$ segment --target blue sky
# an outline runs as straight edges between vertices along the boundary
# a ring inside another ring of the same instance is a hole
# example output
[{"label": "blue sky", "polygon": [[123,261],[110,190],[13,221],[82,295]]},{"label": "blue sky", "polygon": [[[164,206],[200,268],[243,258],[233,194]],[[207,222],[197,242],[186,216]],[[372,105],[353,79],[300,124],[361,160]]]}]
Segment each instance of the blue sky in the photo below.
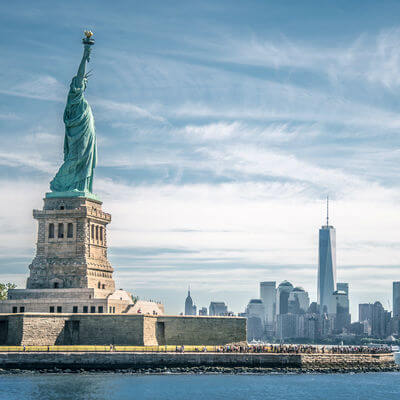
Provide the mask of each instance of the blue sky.
[{"label": "blue sky", "polygon": [[324,196],[332,198],[331,219],[337,230],[338,280],[350,282],[353,319],[357,317],[357,303],[379,300],[387,307],[391,297],[391,282],[399,278],[399,176],[400,3],[396,1],[147,1],[63,1],[18,1],[3,3],[0,18],[0,184],[1,228],[0,235],[0,281],[11,280],[23,286],[34,251],[36,225],[32,218],[32,208],[40,208],[49,183],[61,162],[63,135],[62,115],[70,80],[75,73],[82,53],[81,39],[84,28],[93,29],[96,41],[91,60],[93,71],[85,94],[93,109],[98,137],[99,160],[94,186],[114,220],[109,227],[110,259],[116,270],[117,284],[145,298],[163,300],[169,313],[182,312],[187,284],[191,284],[193,297],[198,306],[208,306],[210,300],[224,300],[234,312],[242,311],[250,298],[258,297],[258,281],[287,279],[306,288],[314,301],[316,294],[318,228],[324,221]]}]

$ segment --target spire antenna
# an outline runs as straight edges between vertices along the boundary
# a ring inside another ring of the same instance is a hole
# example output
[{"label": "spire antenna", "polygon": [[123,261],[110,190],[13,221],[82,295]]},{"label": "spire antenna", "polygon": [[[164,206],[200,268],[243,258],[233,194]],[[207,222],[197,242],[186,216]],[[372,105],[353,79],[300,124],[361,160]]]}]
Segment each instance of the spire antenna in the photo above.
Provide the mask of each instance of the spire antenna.
[{"label": "spire antenna", "polygon": [[326,224],[328,228],[329,224],[329,196],[327,196],[327,213],[326,218],[327,224]]}]

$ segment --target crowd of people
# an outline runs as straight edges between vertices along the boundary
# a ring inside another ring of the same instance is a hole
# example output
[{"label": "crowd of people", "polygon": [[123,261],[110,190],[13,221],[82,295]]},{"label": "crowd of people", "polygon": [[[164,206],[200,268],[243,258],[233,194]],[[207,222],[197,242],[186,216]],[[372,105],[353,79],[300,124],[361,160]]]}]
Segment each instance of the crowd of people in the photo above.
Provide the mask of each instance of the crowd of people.
[{"label": "crowd of people", "polygon": [[361,353],[368,354],[389,353],[392,351],[390,346],[341,346],[338,345],[334,346],[329,346],[305,345],[301,344],[297,345],[291,344],[268,344],[246,345],[236,345],[232,345],[218,346],[216,349],[217,352],[228,352],[251,353],[278,353],[309,354],[314,354],[318,353],[325,354],[350,354]]}]

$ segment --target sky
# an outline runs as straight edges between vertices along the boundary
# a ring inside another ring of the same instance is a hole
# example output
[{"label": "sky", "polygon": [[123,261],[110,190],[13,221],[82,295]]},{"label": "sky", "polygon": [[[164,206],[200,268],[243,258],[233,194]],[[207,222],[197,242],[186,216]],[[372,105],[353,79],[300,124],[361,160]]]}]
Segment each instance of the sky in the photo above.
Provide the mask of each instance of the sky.
[{"label": "sky", "polygon": [[98,165],[95,171],[94,190],[103,201],[103,209],[113,215],[108,231],[109,257],[115,271],[117,286],[131,291],[142,299],[162,300],[169,315],[183,311],[188,284],[197,307],[209,306],[210,301],[226,301],[230,310],[241,313],[250,299],[259,297],[259,281],[289,281],[296,286],[303,286],[315,302],[317,289],[318,230],[325,222],[325,197],[330,196],[330,222],[337,230],[337,281],[349,282],[352,318],[358,319],[358,303],[379,301],[391,310],[392,281],[400,280],[399,146],[400,114],[400,1],[239,1],[73,1],[17,1],[1,3],[0,24],[0,281],[11,281],[23,288],[35,250],[37,228],[31,209],[41,209],[50,182],[62,161],[64,128],[62,119],[69,83],[76,72],[82,53],[82,30],[91,29],[96,40],[89,67],[94,69],[85,94],[95,118],[98,147]]}]

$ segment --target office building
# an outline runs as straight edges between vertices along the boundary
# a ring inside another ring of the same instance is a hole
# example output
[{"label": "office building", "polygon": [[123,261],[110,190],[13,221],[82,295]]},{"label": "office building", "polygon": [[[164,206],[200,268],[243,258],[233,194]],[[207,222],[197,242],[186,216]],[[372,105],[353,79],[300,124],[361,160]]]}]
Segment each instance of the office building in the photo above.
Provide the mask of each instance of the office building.
[{"label": "office building", "polygon": [[332,295],[336,288],[336,232],[333,226],[329,226],[328,199],[327,200],[327,218],[326,225],[321,227],[319,231],[319,254],[318,277],[318,303],[320,307],[320,312],[323,313],[334,314],[336,310],[335,309],[334,298]]},{"label": "office building", "polygon": [[386,339],[391,333],[391,314],[389,311],[385,310],[381,303],[378,301],[373,304],[372,324],[371,329],[371,335],[377,338],[382,339]]},{"label": "office building", "polygon": [[303,314],[307,312],[309,308],[310,304],[309,296],[307,292],[301,287],[296,287],[289,293],[288,302],[288,312],[294,314]]},{"label": "office building", "polygon": [[346,292],[341,290],[336,290],[333,294],[335,301],[336,306],[336,310],[335,329],[336,333],[341,333],[350,328],[351,320],[351,316],[349,310],[349,300],[348,296]]},{"label": "office building", "polygon": [[359,322],[363,322],[367,321],[368,322],[370,326],[372,326],[373,310],[373,304],[367,303],[361,303],[363,304],[359,304]]},{"label": "office building", "polygon": [[400,318],[400,281],[396,281],[398,282],[393,282],[393,317],[396,318]]},{"label": "office building", "polygon": [[347,295],[348,297],[349,295],[349,284],[347,283],[342,282],[338,282],[337,285],[337,290],[345,292]]},{"label": "office building", "polygon": [[265,308],[262,299],[251,299],[246,308],[247,328],[247,336],[249,340],[258,340],[262,339],[264,331],[265,321]]},{"label": "office building", "polygon": [[297,330],[299,315],[286,313],[277,315],[277,337],[281,340],[292,338],[291,339],[298,337]]},{"label": "office building", "polygon": [[273,325],[276,319],[276,281],[266,281],[264,282],[260,282],[260,298],[263,302],[265,310],[265,323],[268,325]]},{"label": "office building", "polygon": [[201,307],[203,308],[199,309],[199,316],[206,316],[208,315],[208,311],[206,307]]},{"label": "office building", "polygon": [[288,312],[288,307],[289,295],[290,293],[293,289],[293,285],[289,282],[285,280],[278,286],[276,300],[276,305],[277,313],[278,315],[283,314],[287,314]]},{"label": "office building", "polygon": [[226,306],[224,302],[213,302],[213,300],[210,304],[209,309],[209,315],[212,316],[226,316],[228,313],[227,304]]}]

